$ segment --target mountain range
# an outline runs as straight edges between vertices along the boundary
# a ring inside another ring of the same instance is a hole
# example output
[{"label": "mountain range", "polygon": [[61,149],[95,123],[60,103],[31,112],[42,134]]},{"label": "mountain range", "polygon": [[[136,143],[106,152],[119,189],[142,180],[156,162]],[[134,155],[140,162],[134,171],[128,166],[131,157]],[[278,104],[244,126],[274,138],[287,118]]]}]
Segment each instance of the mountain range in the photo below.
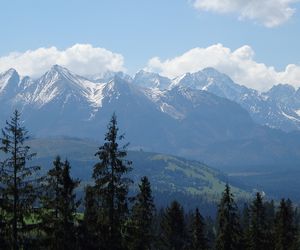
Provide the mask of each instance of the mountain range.
[{"label": "mountain range", "polygon": [[99,141],[103,139],[107,124],[113,112],[116,112],[121,130],[126,133],[126,138],[130,143],[131,149],[142,149],[148,151],[173,154],[199,160],[227,171],[253,171],[285,167],[296,168],[300,158],[300,118],[298,114],[300,107],[300,90],[296,90],[290,85],[278,85],[263,94],[234,82],[227,76],[210,67],[195,73],[188,73],[174,79],[169,79],[158,74],[140,70],[133,78],[122,72],[107,74],[100,78],[80,76],[58,65],[54,65],[51,69],[39,78],[21,77],[14,68],[0,74],[0,125],[4,126],[4,122],[16,108],[22,111],[25,124],[29,131],[36,137],[65,136],[84,138],[92,138]]}]

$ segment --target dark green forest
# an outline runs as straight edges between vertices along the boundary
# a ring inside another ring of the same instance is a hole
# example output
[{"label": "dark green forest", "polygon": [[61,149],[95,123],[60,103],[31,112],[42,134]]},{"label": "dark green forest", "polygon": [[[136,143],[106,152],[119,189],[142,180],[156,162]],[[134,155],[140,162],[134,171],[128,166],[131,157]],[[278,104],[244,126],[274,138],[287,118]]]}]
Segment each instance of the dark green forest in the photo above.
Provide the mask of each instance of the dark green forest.
[{"label": "dark green forest", "polygon": [[45,175],[42,170],[43,166],[36,166],[32,163],[36,155],[28,145],[29,135],[22,122],[20,112],[15,111],[2,130],[0,150],[1,154],[0,167],[0,250],[39,249],[64,250],[68,249],[139,250],[161,249],[172,250],[195,250],[206,249],[229,250],[242,249],[257,250],[261,249],[292,250],[300,249],[299,220],[298,207],[289,199],[284,198],[279,201],[267,200],[262,193],[257,192],[251,201],[238,206],[229,184],[225,185],[223,193],[215,208],[216,212],[215,216],[203,217],[210,212],[200,210],[197,205],[190,210],[184,210],[185,205],[176,200],[172,201],[165,207],[158,206],[155,201],[149,179],[146,175],[139,180],[136,192],[130,192],[130,188],[134,183],[128,175],[134,166],[127,156],[128,143],[124,142],[124,135],[119,132],[116,115],[114,114],[108,124],[104,142],[94,154],[98,161],[93,167],[90,185],[85,185],[83,197],[79,198],[77,193],[81,180],[72,177],[72,167],[69,161],[58,156],[52,161],[52,166]]}]

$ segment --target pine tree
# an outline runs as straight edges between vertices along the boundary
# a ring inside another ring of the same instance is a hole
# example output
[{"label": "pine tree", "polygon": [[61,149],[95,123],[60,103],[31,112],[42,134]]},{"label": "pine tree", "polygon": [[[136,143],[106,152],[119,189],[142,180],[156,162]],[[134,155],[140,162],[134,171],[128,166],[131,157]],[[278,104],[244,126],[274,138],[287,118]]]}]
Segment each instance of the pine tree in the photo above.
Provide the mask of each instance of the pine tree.
[{"label": "pine tree", "polygon": [[35,153],[30,153],[30,147],[24,143],[29,139],[27,130],[22,125],[21,118],[21,114],[16,110],[10,120],[11,121],[6,121],[6,126],[2,130],[2,134],[0,151],[4,152],[4,160],[0,164],[1,168],[0,173],[0,184],[1,211],[5,212],[6,225],[10,225],[7,229],[11,238],[9,239],[11,247],[13,250],[19,249],[28,244],[29,240],[26,236],[30,229],[29,225],[25,223],[25,220],[34,214],[34,204],[36,200],[38,192],[38,182],[37,173],[40,167],[36,166],[28,166],[27,164],[35,155]]},{"label": "pine tree", "polygon": [[191,226],[191,245],[190,249],[193,250],[203,250],[208,248],[207,243],[207,239],[205,235],[205,225],[204,220],[201,214],[200,213],[198,208],[196,208],[195,213],[193,216],[193,218]]},{"label": "pine tree", "polygon": [[95,155],[99,157],[100,162],[95,165],[93,171],[93,177],[95,181],[95,193],[98,209],[98,220],[101,224],[99,228],[101,237],[100,241],[103,242],[102,249],[111,249],[115,250],[122,249],[122,241],[123,239],[121,231],[128,214],[128,191],[129,187],[132,182],[129,178],[124,176],[127,173],[131,170],[130,166],[131,162],[125,159],[127,154],[126,150],[127,144],[120,149],[118,142],[124,138],[124,135],[118,136],[118,131],[116,115],[114,113],[108,126],[108,131],[105,137],[105,143],[100,147],[98,152]]},{"label": "pine tree", "polygon": [[41,200],[42,207],[41,222],[42,228],[46,235],[46,238],[43,247],[47,249],[73,249],[76,242],[76,232],[75,228],[76,216],[76,211],[79,203],[76,199],[75,190],[79,184],[79,180],[73,180],[70,176],[70,163],[66,160],[63,164],[61,161],[59,155],[53,163],[53,168],[49,170],[44,185],[45,192]]},{"label": "pine tree", "polygon": [[294,222],[294,213],[292,203],[288,198],[288,200],[282,199],[280,203],[279,209],[276,214],[275,225],[275,249],[278,250],[290,250],[299,249],[299,246],[297,244],[297,229]]},{"label": "pine tree", "polygon": [[264,206],[261,194],[257,191],[256,196],[256,197],[253,201],[250,207],[250,218],[248,239],[248,243],[249,249],[254,250],[263,250],[268,249],[268,226],[266,223],[265,207]]},{"label": "pine tree", "polygon": [[146,176],[141,179],[141,183],[139,185],[139,192],[135,198],[135,202],[132,208],[132,214],[130,220],[128,224],[129,236],[128,243],[129,249],[136,250],[150,250],[154,239],[152,226],[153,222],[155,206],[154,205],[150,182]]},{"label": "pine tree", "polygon": [[183,209],[180,204],[176,201],[173,201],[170,206],[171,207],[167,207],[164,215],[161,222],[161,248],[163,249],[170,250],[168,249],[177,250],[183,250],[186,244],[186,232],[184,218],[184,213]]},{"label": "pine tree", "polygon": [[237,212],[237,206],[234,200],[233,194],[231,193],[230,188],[227,183],[221,199],[218,210],[217,225],[217,231],[216,248],[219,250],[230,250],[241,249],[240,245],[241,243],[241,230],[239,222],[239,218]]}]

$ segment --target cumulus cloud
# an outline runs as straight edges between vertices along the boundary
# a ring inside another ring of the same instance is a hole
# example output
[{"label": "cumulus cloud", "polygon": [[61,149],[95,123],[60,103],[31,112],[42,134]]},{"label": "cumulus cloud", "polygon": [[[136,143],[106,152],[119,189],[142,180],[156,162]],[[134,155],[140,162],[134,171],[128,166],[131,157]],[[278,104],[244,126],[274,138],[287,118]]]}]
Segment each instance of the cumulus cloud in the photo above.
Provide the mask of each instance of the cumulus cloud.
[{"label": "cumulus cloud", "polygon": [[256,22],[261,23],[267,27],[274,27],[279,25],[285,22],[291,18],[295,12],[295,10],[292,6],[293,3],[299,2],[299,0],[193,0],[193,5],[197,10],[211,11],[219,13],[233,13],[237,15],[241,19],[247,19],[252,20]]},{"label": "cumulus cloud", "polygon": [[268,66],[263,63],[256,62],[254,58],[255,54],[252,48],[247,45],[241,47],[233,51],[231,49],[224,47],[221,43],[204,48],[194,48],[179,56],[171,59],[162,60],[157,57],[150,59],[146,68],[146,70],[157,72],[167,77],[174,78],[188,72],[196,72],[207,67],[213,67],[222,72],[228,75],[237,83],[262,91],[266,90],[278,83],[289,83],[296,87],[300,87],[300,65],[289,64],[283,71],[277,71],[273,66]]},{"label": "cumulus cloud", "polygon": [[124,71],[124,59],[122,55],[110,51],[103,48],[94,47],[89,44],[75,44],[75,45],[64,50],[60,50],[56,47],[44,48],[39,48],[35,50],[29,50],[23,53],[17,52],[10,53],[8,56],[0,57],[0,72],[4,71],[10,68],[14,68],[22,75],[28,75],[34,77],[39,76],[47,71],[52,65],[57,64],[65,67],[78,74],[87,75],[92,75],[101,74],[107,71]]}]

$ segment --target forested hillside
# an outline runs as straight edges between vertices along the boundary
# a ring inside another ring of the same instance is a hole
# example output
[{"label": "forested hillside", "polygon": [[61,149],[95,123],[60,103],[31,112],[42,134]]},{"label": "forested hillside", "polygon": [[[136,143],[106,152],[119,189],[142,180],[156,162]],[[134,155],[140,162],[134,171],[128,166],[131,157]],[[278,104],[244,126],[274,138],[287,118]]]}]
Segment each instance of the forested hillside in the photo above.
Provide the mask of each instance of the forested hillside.
[{"label": "forested hillside", "polygon": [[[37,162],[46,164],[47,157],[53,149],[48,142],[48,149],[41,152],[39,161],[29,145],[29,138],[26,128],[22,125],[20,112],[16,110],[2,131],[1,143],[0,200],[0,239],[1,249],[103,249],[111,250],[140,249],[265,249],[299,249],[299,216],[297,207],[288,199],[281,199],[280,203],[268,200],[259,191],[251,197],[249,193],[228,184],[221,173],[200,163],[160,154],[135,152],[127,153],[127,145],[117,125],[117,119],[114,114],[109,122],[103,145],[98,146],[94,152],[95,160],[91,168],[79,167],[81,174],[87,179],[81,180],[73,176],[71,159],[62,159],[59,155],[48,161],[49,167],[37,166]],[[88,164],[92,164],[84,149],[77,156],[82,162],[85,158]],[[40,141],[31,141],[31,145],[37,149]],[[243,206],[238,202],[237,195],[244,198]],[[77,194],[81,184],[82,198]],[[135,168],[142,163],[144,168]],[[160,199],[155,199],[155,195],[161,195]]]}]

